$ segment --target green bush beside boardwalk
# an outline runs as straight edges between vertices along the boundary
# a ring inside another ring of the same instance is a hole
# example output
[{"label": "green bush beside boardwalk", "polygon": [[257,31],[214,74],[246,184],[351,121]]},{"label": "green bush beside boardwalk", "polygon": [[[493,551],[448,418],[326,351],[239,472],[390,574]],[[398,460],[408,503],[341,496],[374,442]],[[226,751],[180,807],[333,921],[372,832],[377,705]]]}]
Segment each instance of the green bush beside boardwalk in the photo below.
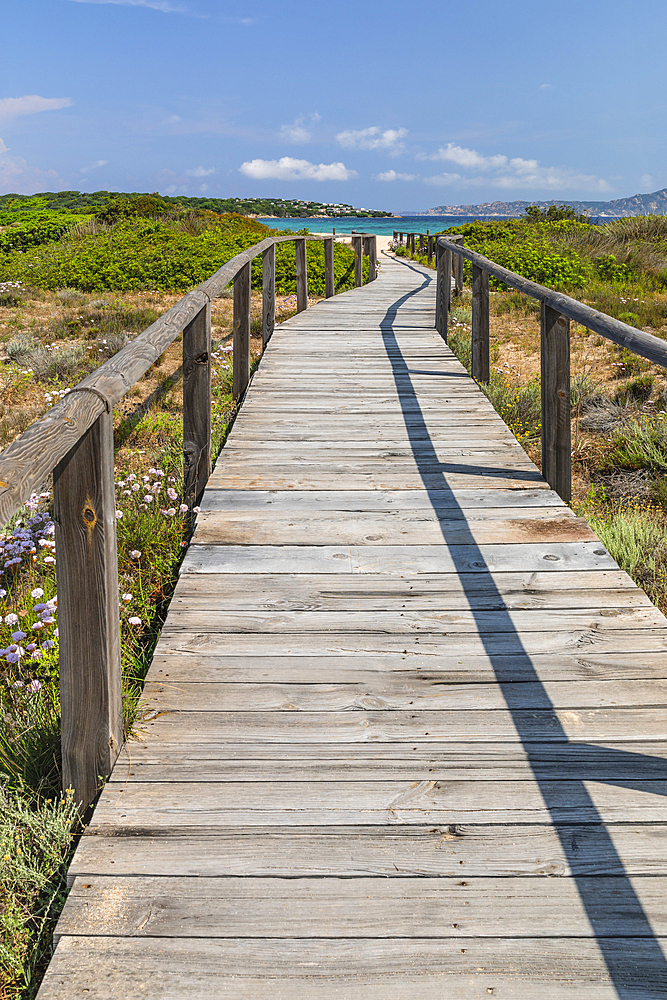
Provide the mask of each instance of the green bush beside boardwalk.
[{"label": "green bush beside boardwalk", "polygon": [[[253,220],[237,215],[218,216],[213,213],[178,213],[174,216],[149,217],[118,214],[116,221],[52,211],[18,212],[0,212],[0,282],[15,281],[46,289],[73,288],[86,292],[154,290],[184,292],[204,281],[235,255],[277,232]],[[294,244],[290,241],[276,247],[276,292],[282,296],[296,292]],[[354,254],[349,246],[335,245],[336,292],[354,287]],[[308,244],[309,294],[324,295],[324,257],[322,244],[314,241]],[[252,265],[252,286],[256,291],[262,288],[261,258]]]}]

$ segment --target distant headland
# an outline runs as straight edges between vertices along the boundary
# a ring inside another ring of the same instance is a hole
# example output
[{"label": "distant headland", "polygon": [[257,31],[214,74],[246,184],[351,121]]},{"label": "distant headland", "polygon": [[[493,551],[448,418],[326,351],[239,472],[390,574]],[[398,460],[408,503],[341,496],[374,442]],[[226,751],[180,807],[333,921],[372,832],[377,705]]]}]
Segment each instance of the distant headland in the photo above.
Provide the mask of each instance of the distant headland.
[{"label": "distant headland", "polygon": [[498,201],[473,205],[439,206],[421,212],[401,213],[402,215],[421,216],[466,216],[491,218],[496,217],[521,217],[528,206],[535,205],[542,207],[553,205],[564,205],[571,206],[577,214],[585,214],[595,218],[617,218],[653,214],[667,214],[667,188],[648,194],[639,194],[629,197],[606,202],[600,201],[569,201],[552,199],[547,201]]}]

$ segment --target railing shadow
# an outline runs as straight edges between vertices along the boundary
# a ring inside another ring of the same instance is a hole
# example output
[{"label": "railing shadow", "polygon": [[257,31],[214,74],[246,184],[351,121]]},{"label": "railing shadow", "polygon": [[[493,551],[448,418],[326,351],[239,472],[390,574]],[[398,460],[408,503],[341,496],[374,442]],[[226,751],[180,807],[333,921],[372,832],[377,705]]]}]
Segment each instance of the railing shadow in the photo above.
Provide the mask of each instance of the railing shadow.
[{"label": "railing shadow", "polygon": [[[479,638],[491,664],[549,814],[616,993],[621,1000],[667,997],[667,961],[604,821],[583,782],[589,780],[667,796],[667,762],[661,758],[588,744],[571,742],[525,648],[488,568],[488,595],[496,604],[500,632],[515,632],[516,656],[499,656],[492,634],[479,627]],[[448,546],[465,592],[468,566],[473,562],[484,574],[485,558],[470,530],[464,542],[460,535],[466,516],[447,480],[447,472],[454,469],[439,462],[411,377],[411,371],[393,331],[393,321],[402,305],[425,288],[434,279],[417,268],[410,267],[424,277],[424,284],[395,301],[383,319],[383,339],[399,394],[405,426],[412,446],[413,456],[436,513],[445,506],[457,508],[463,520],[457,522],[456,543]],[[601,913],[594,878],[582,870],[579,830],[595,831],[596,872],[615,876],[617,910]],[[545,747],[535,743],[535,713],[540,713],[542,730],[549,733],[549,742],[558,745],[559,766],[545,757]],[[534,701],[529,713],[515,686],[518,662],[521,666],[521,680],[534,684]],[[559,818],[565,781],[570,815],[588,817],[580,821]],[[478,627],[484,623],[478,601],[471,599],[468,604]],[[618,929],[619,914],[633,929],[631,937]],[[441,523],[444,541],[448,544],[446,523]],[[440,464],[443,472],[435,476],[434,467]],[[468,549],[463,563],[462,548]],[[625,939],[619,948],[619,937]]]}]

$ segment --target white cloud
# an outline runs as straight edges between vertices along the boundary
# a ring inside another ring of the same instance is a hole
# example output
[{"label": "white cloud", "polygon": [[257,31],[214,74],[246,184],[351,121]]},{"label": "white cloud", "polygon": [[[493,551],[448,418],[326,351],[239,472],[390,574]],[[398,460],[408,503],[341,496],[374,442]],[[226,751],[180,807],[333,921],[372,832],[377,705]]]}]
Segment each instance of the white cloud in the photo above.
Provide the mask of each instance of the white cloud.
[{"label": "white cloud", "polygon": [[205,177],[210,176],[216,173],[216,168],[204,168],[203,166],[199,166],[185,171],[186,175],[196,178],[201,178]]},{"label": "white cloud", "polygon": [[97,160],[83,168],[81,168],[80,173],[82,174],[86,174],[93,170],[99,169],[102,167],[107,165],[109,161],[105,160]]},{"label": "white cloud", "polygon": [[649,174],[644,174],[640,180],[640,185],[642,189],[647,189],[650,191],[651,188],[653,188],[656,182],[653,176]]},{"label": "white cloud", "polygon": [[0,190],[10,193],[30,194],[37,190],[50,190],[67,187],[65,183],[55,170],[42,171],[38,168],[30,167],[24,159],[20,157],[8,156],[9,150],[1,138],[0,141]]},{"label": "white cloud", "polygon": [[392,169],[385,172],[379,173],[375,178],[376,181],[390,182],[398,180],[407,181],[411,181],[416,179],[416,175],[404,173],[399,173]]},{"label": "white cloud", "polygon": [[457,173],[452,173],[444,172],[444,173],[427,178],[425,178],[425,183],[433,185],[447,185],[459,183],[463,180],[462,176]]},{"label": "white cloud", "polygon": [[0,120],[5,121],[18,117],[50,110],[58,110],[72,105],[71,98],[46,98],[36,95],[27,95],[17,98],[6,98],[0,99]]},{"label": "white cloud", "polygon": [[168,13],[189,13],[188,8],[171,3],[170,0],[72,0],[72,2],[96,4],[108,4],[144,7]]},{"label": "white cloud", "polygon": [[244,162],[238,170],[252,179],[259,180],[269,179],[288,180],[345,181],[356,176],[356,172],[345,167],[342,162],[327,164],[315,164],[306,160],[289,157],[283,157],[278,160],[270,160],[256,159]]},{"label": "white cloud", "polygon": [[487,157],[481,155],[475,151],[449,143],[446,147],[442,147],[435,153],[419,157],[420,159],[441,160],[450,161],[460,166],[485,170],[504,166],[508,161],[507,157],[502,155]]},{"label": "white cloud", "polygon": [[542,167],[536,159],[510,158],[502,154],[486,156],[472,150],[450,143],[433,154],[423,155],[419,159],[443,160],[453,163],[469,172],[465,174],[444,173],[425,179],[426,183],[437,185],[459,183],[463,186],[493,186],[504,189],[526,189],[556,191],[575,189],[603,193],[611,190],[611,186],[603,179],[565,167]]},{"label": "white cloud", "polygon": [[316,112],[307,116],[302,114],[291,125],[282,125],[280,131],[280,137],[283,141],[295,144],[305,144],[311,141],[311,134],[306,123],[317,124],[320,120],[321,116]]},{"label": "white cloud", "polygon": [[549,89],[553,89],[553,85],[552,85],[548,83],[544,83],[539,86],[539,89],[547,90]]},{"label": "white cloud", "polygon": [[378,126],[360,130],[347,130],[336,134],[336,140],[342,147],[354,149],[383,150],[393,153],[398,153],[404,151],[403,137],[408,133],[406,128],[381,130]]}]

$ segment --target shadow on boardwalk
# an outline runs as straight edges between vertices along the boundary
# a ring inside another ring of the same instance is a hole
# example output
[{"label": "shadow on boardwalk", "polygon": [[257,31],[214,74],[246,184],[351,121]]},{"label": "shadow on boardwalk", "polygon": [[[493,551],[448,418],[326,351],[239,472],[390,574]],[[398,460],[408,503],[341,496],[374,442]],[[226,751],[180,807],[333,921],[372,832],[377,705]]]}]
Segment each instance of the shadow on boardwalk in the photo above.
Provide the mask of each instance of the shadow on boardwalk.
[{"label": "shadow on boardwalk", "polygon": [[[620,1000],[635,1000],[640,997],[667,996],[667,961],[606,827],[582,779],[572,776],[585,770],[588,779],[645,792],[647,778],[667,778],[665,762],[659,758],[570,741],[513,624],[509,613],[498,612],[500,630],[515,633],[517,651],[511,661],[494,653],[493,635],[480,627],[479,636],[490,661],[549,813],[613,984]],[[446,469],[436,455],[411,377],[415,373],[404,360],[392,326],[399,308],[435,279],[411,267],[425,278],[422,285],[394,302],[382,320],[383,339],[400,398],[404,422],[425,489],[437,514],[457,506],[465,522],[465,516],[447,482]],[[579,873],[581,839],[594,828],[598,874],[614,874],[617,880],[617,906],[613,911],[601,912],[594,880]],[[456,545],[448,546],[465,592],[466,571],[472,560],[478,566],[486,562],[470,531],[464,543],[457,526]],[[545,760],[545,752],[534,741],[534,716],[538,711],[542,716],[542,726],[551,741],[562,744],[559,778],[553,763]],[[567,823],[557,817],[564,797],[556,792],[559,781],[567,782],[567,799],[573,814],[582,813],[595,817],[589,824]],[[534,701],[529,713],[515,693],[514,679],[520,666],[522,681],[533,681]],[[637,930],[619,946],[617,916],[621,911]],[[489,571],[488,592],[500,609],[504,603]],[[483,614],[473,598],[468,602],[475,621]],[[437,483],[434,479],[434,466],[439,465],[444,469]],[[465,471],[471,474],[489,472],[470,465]],[[667,789],[651,785],[651,793],[667,794]],[[465,545],[467,552],[464,566],[460,560]],[[444,541],[448,543],[446,527],[442,525]],[[607,771],[615,772],[617,777],[607,777]]]}]

